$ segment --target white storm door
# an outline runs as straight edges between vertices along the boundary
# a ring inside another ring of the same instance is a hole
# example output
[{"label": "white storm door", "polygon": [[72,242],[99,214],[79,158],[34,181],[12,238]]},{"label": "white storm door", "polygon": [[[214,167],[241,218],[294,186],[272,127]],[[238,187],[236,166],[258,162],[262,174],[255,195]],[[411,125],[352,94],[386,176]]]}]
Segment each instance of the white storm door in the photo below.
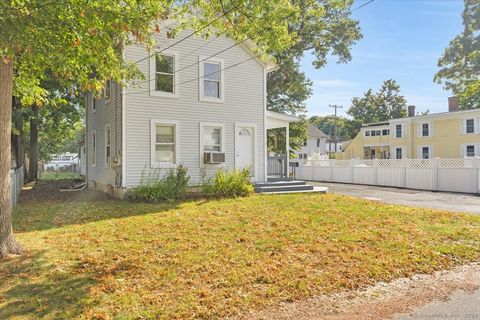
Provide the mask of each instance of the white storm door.
[{"label": "white storm door", "polygon": [[247,126],[237,126],[236,129],[235,159],[235,168],[237,169],[250,168],[252,176],[254,176],[254,166],[255,156],[254,152],[255,138],[255,128]]}]

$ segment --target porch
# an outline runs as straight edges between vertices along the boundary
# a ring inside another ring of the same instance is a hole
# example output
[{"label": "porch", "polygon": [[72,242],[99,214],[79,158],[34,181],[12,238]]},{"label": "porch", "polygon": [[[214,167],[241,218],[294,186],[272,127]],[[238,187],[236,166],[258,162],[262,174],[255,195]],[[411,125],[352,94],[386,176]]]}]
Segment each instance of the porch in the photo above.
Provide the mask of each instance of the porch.
[{"label": "porch", "polygon": [[299,118],[292,116],[267,110],[266,113],[266,131],[267,143],[266,166],[266,181],[279,180],[288,180],[290,177],[290,164],[289,153],[290,149],[289,144],[289,125],[290,123],[299,121]]},{"label": "porch", "polygon": [[368,159],[390,159],[391,157],[390,150],[390,146],[388,145],[369,145],[365,146],[364,144],[363,149],[363,155],[364,155],[363,159],[367,160]]}]

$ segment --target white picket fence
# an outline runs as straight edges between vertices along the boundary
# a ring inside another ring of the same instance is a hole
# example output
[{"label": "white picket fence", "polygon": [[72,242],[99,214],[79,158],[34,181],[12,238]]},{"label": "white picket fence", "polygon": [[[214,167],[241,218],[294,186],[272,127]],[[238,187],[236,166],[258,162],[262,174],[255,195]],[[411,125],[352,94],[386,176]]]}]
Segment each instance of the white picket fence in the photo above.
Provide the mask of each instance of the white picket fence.
[{"label": "white picket fence", "polygon": [[20,193],[24,185],[24,171],[23,167],[19,168],[20,169],[10,171],[11,183],[11,204],[12,208],[16,206]]},{"label": "white picket fence", "polygon": [[469,193],[480,194],[480,158],[466,158],[464,159],[404,159],[400,160],[390,159],[360,160],[309,160],[302,162],[296,170],[296,179],[303,180],[327,182],[335,182],[396,187],[425,190]]}]

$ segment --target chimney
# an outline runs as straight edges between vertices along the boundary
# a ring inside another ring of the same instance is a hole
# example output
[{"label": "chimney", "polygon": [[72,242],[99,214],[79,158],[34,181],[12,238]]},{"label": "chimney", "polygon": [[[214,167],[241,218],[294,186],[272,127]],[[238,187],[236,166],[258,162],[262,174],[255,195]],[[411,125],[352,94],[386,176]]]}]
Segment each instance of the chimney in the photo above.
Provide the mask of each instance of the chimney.
[{"label": "chimney", "polygon": [[457,97],[453,96],[448,98],[448,110],[449,112],[453,112],[457,111],[458,106],[457,101]]},{"label": "chimney", "polygon": [[408,117],[415,117],[415,107],[416,109],[415,105],[409,105],[408,108]]}]

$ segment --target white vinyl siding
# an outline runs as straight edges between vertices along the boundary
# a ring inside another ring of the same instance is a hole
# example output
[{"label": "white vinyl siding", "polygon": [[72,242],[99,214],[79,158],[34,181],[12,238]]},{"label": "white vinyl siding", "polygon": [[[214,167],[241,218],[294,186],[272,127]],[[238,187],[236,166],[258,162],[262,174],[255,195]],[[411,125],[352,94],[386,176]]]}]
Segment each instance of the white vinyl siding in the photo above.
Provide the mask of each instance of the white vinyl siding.
[{"label": "white vinyl siding", "polygon": [[[219,123],[224,126],[223,147],[225,154],[225,162],[222,166],[227,170],[235,169],[235,122],[255,124],[258,133],[255,137],[255,155],[256,181],[263,182],[265,175],[265,139],[264,134],[265,104],[264,67],[255,59],[251,59],[252,55],[238,45],[215,57],[224,61],[224,68],[234,65],[238,65],[228,69],[223,78],[223,93],[224,102],[221,106],[213,101],[200,101],[200,84],[198,78],[199,56],[207,57],[233,44],[231,39],[221,36],[211,44],[205,46],[205,40],[194,36],[174,46],[181,63],[177,64],[179,71],[174,75],[182,80],[176,80],[180,85],[177,89],[177,99],[170,99],[149,94],[147,82],[136,87],[131,86],[126,89],[125,131],[126,149],[124,153],[126,165],[126,188],[138,185],[143,173],[148,174],[150,169],[151,153],[150,120],[155,119],[162,121],[179,121],[177,141],[176,161],[185,165],[191,178],[190,184],[200,183],[204,174],[210,177],[218,170],[219,166],[203,166],[203,150],[199,139],[201,123]],[[141,46],[128,46],[125,51],[126,61],[136,61],[146,59],[138,63],[138,69],[148,77],[150,67],[147,50]],[[163,47],[167,47],[176,41],[166,37],[163,31],[158,42]],[[191,33],[184,30],[177,38],[182,38]],[[191,51],[196,53],[188,55]]]}]

